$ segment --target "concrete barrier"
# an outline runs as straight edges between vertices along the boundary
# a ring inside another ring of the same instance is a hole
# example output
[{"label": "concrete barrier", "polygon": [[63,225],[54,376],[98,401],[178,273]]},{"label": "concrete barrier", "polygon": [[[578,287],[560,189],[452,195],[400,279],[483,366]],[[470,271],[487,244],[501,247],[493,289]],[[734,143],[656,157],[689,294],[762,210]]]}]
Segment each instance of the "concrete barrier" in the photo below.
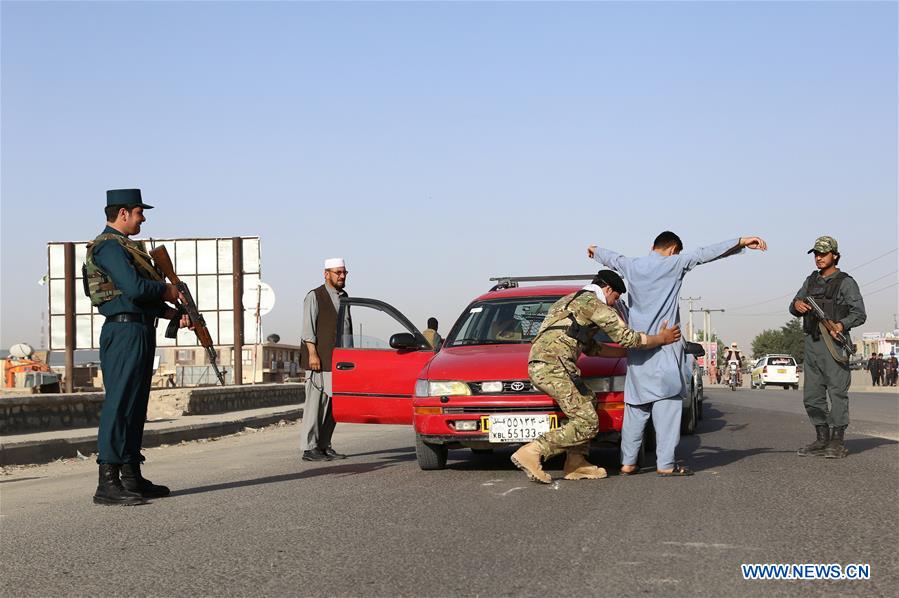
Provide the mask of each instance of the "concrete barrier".
[{"label": "concrete barrier", "polygon": [[0,431],[2,435],[73,428],[80,428],[98,426],[99,416],[103,401],[104,393],[79,393],[77,394],[44,394],[9,396],[0,399]]},{"label": "concrete barrier", "polygon": [[[300,405],[304,400],[304,384],[273,384],[152,390],[148,409],[148,419],[154,420],[193,415],[203,415],[284,405]],[[29,395],[9,396],[0,398],[0,434],[4,435],[92,427],[97,427],[104,397],[103,393],[73,393],[75,394]]]}]

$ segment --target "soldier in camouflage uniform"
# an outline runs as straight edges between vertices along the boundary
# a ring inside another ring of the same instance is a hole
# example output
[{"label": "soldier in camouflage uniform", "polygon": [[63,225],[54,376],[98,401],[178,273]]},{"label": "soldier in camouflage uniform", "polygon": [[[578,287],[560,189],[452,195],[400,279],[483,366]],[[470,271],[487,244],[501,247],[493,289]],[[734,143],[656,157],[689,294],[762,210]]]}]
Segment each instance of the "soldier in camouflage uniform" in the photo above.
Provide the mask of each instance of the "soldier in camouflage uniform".
[{"label": "soldier in camouflage uniform", "polygon": [[[542,435],[513,454],[512,462],[526,473],[532,481],[551,483],[551,477],[542,469],[541,460],[566,452],[566,461],[563,469],[565,480],[606,478],[605,470],[588,462],[586,458],[590,441],[598,431],[598,418],[593,403],[595,395],[580,378],[577,360],[581,353],[596,356],[625,356],[627,348],[652,348],[677,341],[680,337],[679,327],[667,328],[667,321],[658,335],[649,335],[629,329],[617,312],[611,307],[625,291],[624,283],[619,275],[610,270],[603,270],[583,289],[562,298],[551,307],[533,342],[529,357],[529,377],[535,387],[552,397],[568,418],[567,423]],[[594,337],[600,329],[624,348],[614,348],[595,341]]]}]

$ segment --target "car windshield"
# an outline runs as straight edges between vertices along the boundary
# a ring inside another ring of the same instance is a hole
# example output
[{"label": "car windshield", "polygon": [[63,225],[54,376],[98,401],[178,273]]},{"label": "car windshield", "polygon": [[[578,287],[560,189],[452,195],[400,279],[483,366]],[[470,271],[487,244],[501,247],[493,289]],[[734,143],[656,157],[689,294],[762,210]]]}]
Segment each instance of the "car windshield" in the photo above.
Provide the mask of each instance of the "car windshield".
[{"label": "car windshield", "polygon": [[773,366],[795,366],[795,360],[791,357],[772,357],[768,359],[768,365]]},{"label": "car windshield", "polygon": [[[453,326],[443,346],[483,345],[500,344],[526,344],[532,342],[552,305],[562,297],[556,296],[535,297],[485,301],[470,305]],[[613,307],[626,323],[629,309],[620,299]],[[596,342],[607,343],[615,342],[604,332],[599,329],[593,338]]]},{"label": "car windshield", "polygon": [[462,314],[450,333],[445,346],[504,344],[526,344],[533,340],[549,309],[560,297],[534,297],[480,302],[472,305]]}]

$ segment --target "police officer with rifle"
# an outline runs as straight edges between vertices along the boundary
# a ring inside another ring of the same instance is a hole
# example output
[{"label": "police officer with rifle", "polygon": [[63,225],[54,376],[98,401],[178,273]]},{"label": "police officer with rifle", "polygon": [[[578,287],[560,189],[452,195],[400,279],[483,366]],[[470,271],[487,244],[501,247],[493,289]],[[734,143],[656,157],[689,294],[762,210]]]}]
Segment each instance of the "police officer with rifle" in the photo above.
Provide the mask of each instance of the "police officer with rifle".
[{"label": "police officer with rifle", "polygon": [[191,326],[190,318],[165,303],[187,302],[176,284],[167,284],[153,263],[143,243],[130,240],[130,236],[138,234],[145,219],[144,211],[153,207],[143,203],[140,189],[107,190],[106,227],[87,247],[83,271],[84,290],[105,320],[100,337],[100,360],[104,381],[105,393],[98,434],[99,483],[93,499],[95,503],[107,505],[134,505],[169,494],[169,488],[151,482],[142,476],[141,464],[144,459],[140,452],[147,410],[156,344],[156,323],[159,318],[174,319],[176,327]]},{"label": "police officer with rifle", "polygon": [[858,285],[852,277],[837,268],[840,257],[837,241],[831,236],[818,237],[809,253],[814,253],[816,269],[805,280],[789,307],[790,314],[803,319],[804,341],[804,402],[807,413],[816,430],[816,440],[798,451],[799,456],[823,456],[827,458],[843,458],[848,452],[843,443],[845,430],[849,423],[848,390],[850,383],[849,361],[855,350],[849,336],[850,329],[863,324],[866,319],[865,309]]}]

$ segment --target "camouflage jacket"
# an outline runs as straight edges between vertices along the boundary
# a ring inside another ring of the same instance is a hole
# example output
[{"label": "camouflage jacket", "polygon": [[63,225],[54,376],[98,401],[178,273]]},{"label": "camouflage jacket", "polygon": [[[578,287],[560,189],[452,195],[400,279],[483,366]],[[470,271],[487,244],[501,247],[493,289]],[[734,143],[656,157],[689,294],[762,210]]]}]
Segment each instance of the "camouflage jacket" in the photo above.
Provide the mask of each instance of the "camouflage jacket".
[{"label": "camouflage jacket", "polygon": [[640,348],[646,344],[645,335],[629,328],[616,311],[597,298],[593,292],[584,292],[579,295],[573,293],[561,298],[549,310],[532,344],[528,361],[537,361],[554,364],[558,364],[560,359],[571,364],[576,362],[581,353],[592,355],[597,354],[602,345],[592,340],[586,345],[580,343],[566,334],[565,328],[571,323],[570,314],[582,325],[594,325],[604,332],[614,341],[626,348]]}]

